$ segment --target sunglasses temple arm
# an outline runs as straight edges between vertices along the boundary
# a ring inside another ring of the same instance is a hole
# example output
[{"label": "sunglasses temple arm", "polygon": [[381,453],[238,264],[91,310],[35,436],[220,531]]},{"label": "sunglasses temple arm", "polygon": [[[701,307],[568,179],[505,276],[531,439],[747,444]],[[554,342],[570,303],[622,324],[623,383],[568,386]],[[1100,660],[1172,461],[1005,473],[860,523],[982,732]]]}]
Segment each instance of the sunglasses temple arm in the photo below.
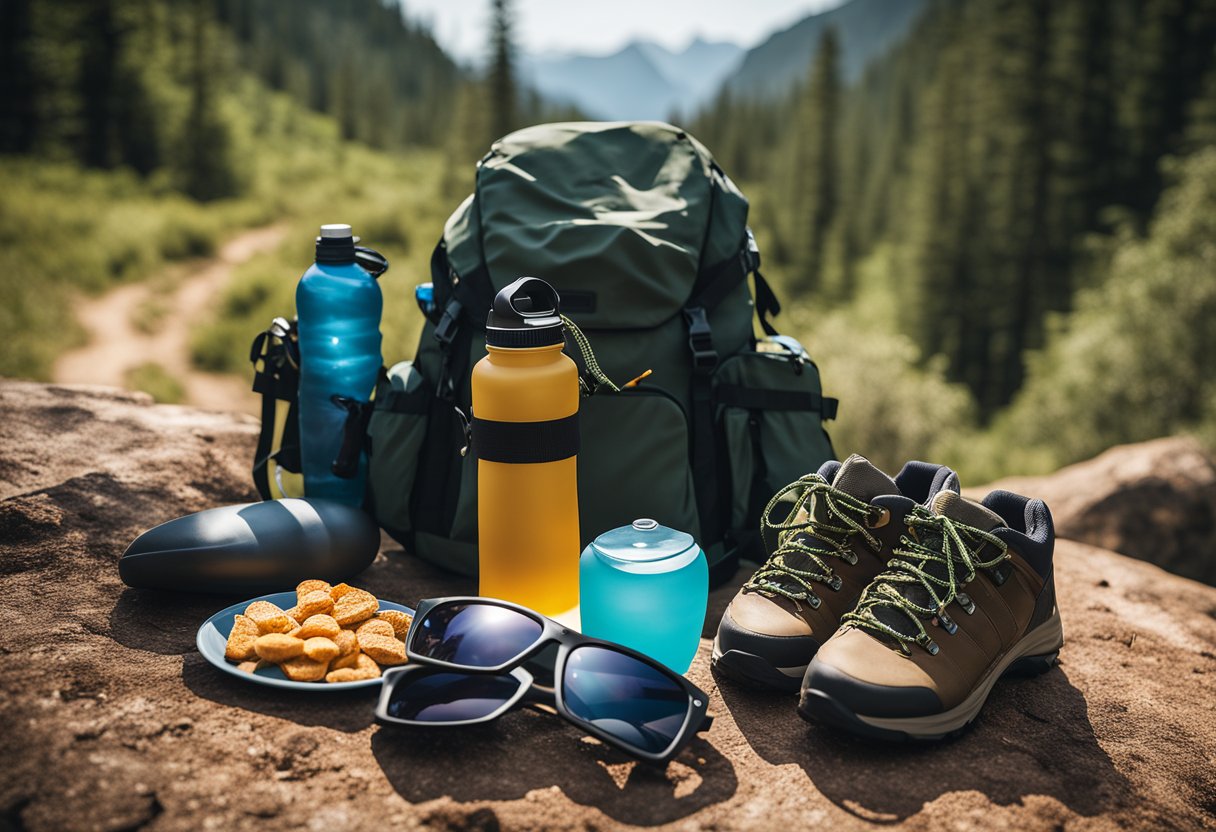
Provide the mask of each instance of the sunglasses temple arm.
[{"label": "sunglasses temple arm", "polygon": [[533,683],[524,695],[519,704],[542,704],[553,706],[556,699],[555,690],[552,688]]},{"label": "sunglasses temple arm", "polygon": [[697,728],[696,733],[701,733],[709,731],[714,721],[714,716],[707,714],[702,719],[700,726]]}]

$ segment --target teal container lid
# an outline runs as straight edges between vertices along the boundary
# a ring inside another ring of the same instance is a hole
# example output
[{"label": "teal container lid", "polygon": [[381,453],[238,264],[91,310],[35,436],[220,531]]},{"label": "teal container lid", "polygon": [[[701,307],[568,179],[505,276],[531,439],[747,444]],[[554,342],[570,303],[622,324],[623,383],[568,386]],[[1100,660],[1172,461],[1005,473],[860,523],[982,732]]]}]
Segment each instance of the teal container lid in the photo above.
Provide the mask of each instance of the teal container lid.
[{"label": "teal container lid", "polygon": [[651,519],[644,518],[636,520],[629,526],[622,526],[600,535],[589,545],[599,556],[614,561],[631,564],[651,563],[672,558],[697,549],[695,541],[690,534],[663,526]]}]

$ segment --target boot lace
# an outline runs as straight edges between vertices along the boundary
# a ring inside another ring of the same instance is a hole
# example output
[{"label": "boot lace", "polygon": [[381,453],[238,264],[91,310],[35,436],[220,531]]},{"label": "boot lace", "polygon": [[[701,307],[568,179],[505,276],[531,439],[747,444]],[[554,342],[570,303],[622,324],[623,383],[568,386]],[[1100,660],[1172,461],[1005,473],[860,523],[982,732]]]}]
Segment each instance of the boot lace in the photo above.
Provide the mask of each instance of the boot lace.
[{"label": "boot lace", "polygon": [[[925,619],[936,619],[952,633],[954,625],[946,612],[947,606],[957,599],[969,612],[975,605],[959,590],[976,577],[977,570],[992,568],[1010,557],[1005,543],[991,533],[919,508],[905,519],[910,529],[917,532],[917,540],[903,535],[884,571],[867,586],[854,610],[842,617],[841,624],[851,624],[894,640],[904,655],[910,654],[910,643],[919,645],[935,656],[939,647],[925,628]],[[899,611],[914,625],[915,632],[901,632],[879,616],[885,610]],[[927,604],[916,603],[909,595],[921,595],[917,592],[900,592],[900,586],[923,587]],[[997,555],[985,561],[978,554],[986,543],[996,547]]]},{"label": "boot lace", "polygon": [[[822,583],[839,590],[842,581],[830,565],[831,558],[839,558],[854,564],[858,558],[850,547],[852,536],[860,534],[876,552],[882,545],[867,525],[867,521],[878,519],[883,510],[835,488],[819,474],[810,474],[784,487],[770,501],[762,514],[761,531],[765,546],[770,544],[769,533],[775,533],[777,546],[763,566],[744,584],[744,589],[776,594],[795,600],[806,600],[815,608],[821,602],[814,590],[813,583]],[[788,494],[797,493],[784,520],[773,521],[774,512]],[[798,519],[805,508],[807,520]],[[823,519],[814,519],[818,513]]]}]

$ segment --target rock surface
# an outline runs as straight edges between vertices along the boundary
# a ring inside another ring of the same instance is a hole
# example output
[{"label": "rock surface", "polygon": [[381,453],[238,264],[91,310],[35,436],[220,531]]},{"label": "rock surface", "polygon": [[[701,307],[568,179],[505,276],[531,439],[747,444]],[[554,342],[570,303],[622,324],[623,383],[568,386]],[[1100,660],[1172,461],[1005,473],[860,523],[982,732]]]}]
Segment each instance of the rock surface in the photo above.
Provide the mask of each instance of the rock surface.
[{"label": "rock surface", "polygon": [[968,490],[968,495],[980,499],[990,490],[1001,489],[1044,499],[1052,510],[1058,535],[1154,563],[1174,573],[1216,585],[1216,463],[1198,442],[1188,437],[1171,437],[1137,444],[1114,447],[1093,459],[1069,466],[1049,476],[1007,478],[980,489]]},{"label": "rock surface", "polygon": [[[139,592],[122,586],[115,562],[131,538],[150,525],[196,510],[252,497],[247,471],[256,425],[248,419],[149,404],[146,398],[113,392],[0,381],[0,587],[4,608],[0,637],[0,828],[37,830],[358,829],[494,829],[659,827],[677,829],[993,829],[1216,828],[1216,589],[1170,575],[1151,565],[1073,542],[1057,549],[1058,587],[1067,640],[1059,667],[1036,679],[1001,682],[975,726],[953,742],[912,747],[868,744],[798,720],[791,697],[758,695],[712,677],[704,640],[690,677],[710,693],[715,726],[662,772],[639,765],[545,713],[519,712],[479,731],[402,732],[373,725],[373,695],[283,694],[216,672],[194,650],[195,630],[210,613],[238,599]],[[412,559],[388,542],[359,584],[401,603],[475,587]],[[713,593],[707,634],[734,591],[730,586]]]}]

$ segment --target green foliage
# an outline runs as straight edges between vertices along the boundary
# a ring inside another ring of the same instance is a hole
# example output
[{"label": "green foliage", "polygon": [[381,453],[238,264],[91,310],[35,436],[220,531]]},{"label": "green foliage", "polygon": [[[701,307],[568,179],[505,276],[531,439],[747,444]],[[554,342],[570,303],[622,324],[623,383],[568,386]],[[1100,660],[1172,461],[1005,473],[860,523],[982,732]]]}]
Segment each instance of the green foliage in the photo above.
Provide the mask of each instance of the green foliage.
[{"label": "green foliage", "polygon": [[515,48],[512,40],[513,16],[510,0],[491,0],[490,60],[487,79],[490,108],[490,125],[493,136],[503,136],[517,127],[516,101],[517,97],[514,65],[515,59]]},{"label": "green foliage", "polygon": [[182,402],[185,397],[185,390],[180,381],[161,365],[154,362],[146,362],[135,367],[128,371],[125,381],[127,386],[133,389],[148,393],[158,402],[173,404]]},{"label": "green foliage", "polygon": [[1107,281],[1079,293],[1075,312],[1061,320],[1045,348],[1031,358],[1028,383],[994,427],[994,441],[1010,447],[1036,447],[1051,450],[1037,464],[1045,470],[1089,457],[1112,445],[1184,431],[1216,436],[1216,275],[1216,150],[1214,146],[1166,169],[1177,183],[1165,192],[1148,236],[1142,239],[1126,231],[1115,245]]},{"label": "green foliage", "polygon": [[373,0],[209,0],[218,10],[218,18],[236,40],[239,62],[271,89],[286,93],[296,103],[336,119],[343,138],[383,149],[417,145],[437,146],[447,139],[451,125],[452,102],[463,74],[423,27],[404,18],[401,3]]},{"label": "green foliage", "polygon": [[[213,254],[221,237],[281,217],[293,223],[291,267],[266,271],[265,284],[280,282],[287,288],[286,302],[275,307],[274,315],[291,311],[290,288],[307,265],[317,224],[332,217],[366,221],[362,234],[375,245],[382,235],[392,253],[424,251],[427,245],[411,246],[416,228],[425,228],[425,240],[440,227],[445,203],[430,196],[438,167],[434,154],[419,151],[397,159],[342,141],[332,120],[304,111],[288,97],[246,80],[233,91],[233,135],[251,166],[242,197],[201,204],[175,191],[169,174],[144,179],[129,170],[107,171],[84,170],[76,163],[9,158],[0,163],[0,298],[0,328],[8,335],[8,347],[0,353],[0,375],[48,379],[55,355],[80,341],[80,333],[68,309],[74,292],[100,293],[120,282],[143,279],[173,261]],[[204,366],[242,367],[249,341],[271,318],[235,317]],[[138,313],[137,325],[155,326],[155,319]],[[414,205],[429,199],[428,214]],[[420,187],[399,188],[397,183],[416,183]],[[275,305],[264,301],[261,312]]]},{"label": "green foliage", "polygon": [[838,198],[837,126],[840,91],[838,68],[839,51],[836,30],[829,27],[824,30],[811,69],[802,108],[803,123],[794,172],[796,186],[793,212],[797,220],[797,237],[795,270],[798,288],[812,290],[821,289],[827,251],[827,236],[836,214]]},{"label": "green foliage", "polygon": [[[1090,236],[1109,233],[1116,216],[1143,227],[1160,192],[1159,158],[1203,144],[1211,130],[1216,4],[1209,0],[934,0],[904,42],[879,59],[842,96],[836,126],[835,200],[825,197],[821,183],[804,176],[806,155],[825,143],[812,131],[825,107],[821,95],[799,94],[771,101],[725,92],[692,126],[754,199],[756,225],[770,225],[764,258],[822,309],[842,304],[865,290],[859,266],[881,246],[894,252],[901,312],[896,326],[921,349],[924,362],[943,355],[950,380],[964,383],[989,419],[1023,384],[1025,353],[1043,346],[1051,314],[1070,310],[1077,288],[1094,280]],[[819,206],[834,206],[825,233]]]},{"label": "green foliage", "polygon": [[821,369],[825,393],[841,400],[838,422],[827,423],[837,453],[841,458],[858,451],[886,470],[895,471],[908,459],[926,459],[949,463],[965,458],[965,449],[959,447],[958,438],[974,430],[974,407],[966,389],[947,380],[941,360],[922,365],[917,345],[896,332],[871,329],[864,315],[853,309],[836,311],[820,316],[801,306],[783,323],[799,333]]},{"label": "green foliage", "polygon": [[214,55],[224,48],[210,14],[210,0],[193,0],[189,18],[189,38],[187,78],[190,104],[177,141],[180,151],[175,166],[182,191],[201,202],[237,195],[241,188],[230,122],[223,110],[216,87],[226,79],[216,76],[221,63]]},{"label": "green foliage", "polygon": [[80,334],[68,308],[73,291],[97,292],[123,281],[140,278],[168,261],[212,253],[220,234],[248,219],[251,213],[240,205],[220,206],[210,211],[181,196],[156,190],[129,172],[109,173],[83,170],[74,164],[9,159],[0,165],[0,299],[0,330],[6,334],[6,348],[0,351],[0,375],[48,378],[54,356],[79,340]]}]

